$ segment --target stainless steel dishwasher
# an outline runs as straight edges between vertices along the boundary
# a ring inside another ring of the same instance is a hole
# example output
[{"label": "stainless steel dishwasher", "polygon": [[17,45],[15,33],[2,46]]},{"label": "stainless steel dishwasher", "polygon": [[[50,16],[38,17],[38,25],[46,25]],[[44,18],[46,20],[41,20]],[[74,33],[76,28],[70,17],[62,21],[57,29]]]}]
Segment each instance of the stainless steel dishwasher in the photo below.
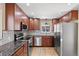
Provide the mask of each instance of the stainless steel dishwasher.
[{"label": "stainless steel dishwasher", "polygon": [[42,44],[42,37],[40,36],[35,36],[34,41],[35,42],[34,45],[37,46],[41,46]]}]

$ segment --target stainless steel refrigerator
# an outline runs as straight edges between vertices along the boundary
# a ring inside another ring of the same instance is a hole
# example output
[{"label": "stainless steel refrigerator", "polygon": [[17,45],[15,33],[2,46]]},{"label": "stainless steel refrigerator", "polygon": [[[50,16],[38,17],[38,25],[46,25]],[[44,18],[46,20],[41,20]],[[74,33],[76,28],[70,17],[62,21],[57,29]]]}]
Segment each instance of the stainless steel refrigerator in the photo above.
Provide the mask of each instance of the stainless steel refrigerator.
[{"label": "stainless steel refrigerator", "polygon": [[78,33],[78,24],[76,23],[62,23],[62,35],[61,40],[62,38],[62,45],[61,43],[62,47],[61,46],[62,49],[62,56],[77,56],[77,47]]}]

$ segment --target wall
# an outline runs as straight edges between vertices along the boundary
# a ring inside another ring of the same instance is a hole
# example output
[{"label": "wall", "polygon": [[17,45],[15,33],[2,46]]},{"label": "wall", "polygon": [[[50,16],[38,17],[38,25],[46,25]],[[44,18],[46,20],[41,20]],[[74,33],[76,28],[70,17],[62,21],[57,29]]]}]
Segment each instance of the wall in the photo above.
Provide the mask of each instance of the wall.
[{"label": "wall", "polygon": [[[78,57],[79,55],[79,29],[78,31]],[[79,12],[78,13],[78,30],[79,28]],[[79,9],[77,10],[79,11]]]},{"label": "wall", "polygon": [[1,41],[0,42],[0,46],[9,42],[13,41],[14,39],[14,31],[3,31],[3,37]]},{"label": "wall", "polygon": [[5,30],[5,4],[3,4],[2,10],[3,8],[2,15],[3,15],[2,18],[2,30]]},{"label": "wall", "polygon": [[[79,29],[78,31],[78,57],[79,55]],[[78,30],[79,28],[79,22],[78,24]]]},{"label": "wall", "polygon": [[2,18],[3,12],[2,14],[3,10],[3,4],[0,3],[0,39],[2,39]]},{"label": "wall", "polygon": [[14,39],[14,31],[2,31],[2,29],[5,30],[5,4],[0,4],[0,46],[9,42],[13,41]]}]

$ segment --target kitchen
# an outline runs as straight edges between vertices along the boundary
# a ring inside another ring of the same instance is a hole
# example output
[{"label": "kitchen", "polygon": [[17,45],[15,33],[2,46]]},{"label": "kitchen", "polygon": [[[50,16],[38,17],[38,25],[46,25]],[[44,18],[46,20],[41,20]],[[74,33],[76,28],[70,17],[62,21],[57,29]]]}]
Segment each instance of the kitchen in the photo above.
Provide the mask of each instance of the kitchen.
[{"label": "kitchen", "polygon": [[[61,17],[50,19],[51,16],[47,18],[46,17],[42,17],[42,20],[41,17],[37,14],[35,14],[39,17],[34,17],[34,13],[32,11],[36,12],[36,10],[38,11],[38,9],[34,9],[37,7],[40,9],[39,6],[43,8],[43,11],[46,10],[46,12],[47,12],[46,8],[44,4],[33,4],[33,6],[29,8],[29,5],[24,4],[20,3],[22,4],[16,3],[18,4],[14,3],[4,3],[6,4],[1,4],[2,6],[2,13],[4,14],[1,14],[6,16],[2,17],[3,20],[1,21],[3,22],[2,25],[3,35],[2,33],[2,38],[1,43],[3,44],[0,44],[0,55],[3,56],[62,56],[62,54],[63,54],[61,50],[65,51],[64,50],[62,47],[62,40],[61,42],[62,36],[61,38],[62,34],[62,23],[65,22],[68,24],[68,23],[73,22],[77,22],[78,20],[78,10],[76,10],[72,9],[76,6],[78,5],[76,4],[72,4],[72,5],[71,9],[67,10],[69,11],[65,13],[61,13],[64,15],[61,15]],[[30,16],[27,16],[27,15],[29,12],[32,13]],[[52,7],[52,4],[51,4],[47,4],[48,8],[51,5]],[[50,13],[49,11],[48,16]],[[43,14],[46,16],[48,15]],[[24,7],[28,6],[27,7],[27,8]],[[44,8],[42,7],[45,7],[45,10]],[[73,29],[72,33],[74,31]],[[40,12],[39,14],[41,15]],[[65,53],[64,55],[66,55]],[[33,9],[30,9],[31,8]]]}]

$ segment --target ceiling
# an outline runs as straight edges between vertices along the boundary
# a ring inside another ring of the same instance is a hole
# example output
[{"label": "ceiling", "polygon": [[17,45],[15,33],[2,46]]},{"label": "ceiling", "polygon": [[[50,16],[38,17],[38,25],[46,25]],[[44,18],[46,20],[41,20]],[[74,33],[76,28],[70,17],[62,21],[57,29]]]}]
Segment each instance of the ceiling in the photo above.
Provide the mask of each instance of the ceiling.
[{"label": "ceiling", "polygon": [[31,4],[23,3],[17,3],[20,8],[25,12],[27,16],[35,18],[39,18],[43,19],[47,18],[50,19],[54,18],[58,18],[64,15],[70,11],[78,5],[77,3],[70,3],[72,4],[66,3],[29,3]]}]

